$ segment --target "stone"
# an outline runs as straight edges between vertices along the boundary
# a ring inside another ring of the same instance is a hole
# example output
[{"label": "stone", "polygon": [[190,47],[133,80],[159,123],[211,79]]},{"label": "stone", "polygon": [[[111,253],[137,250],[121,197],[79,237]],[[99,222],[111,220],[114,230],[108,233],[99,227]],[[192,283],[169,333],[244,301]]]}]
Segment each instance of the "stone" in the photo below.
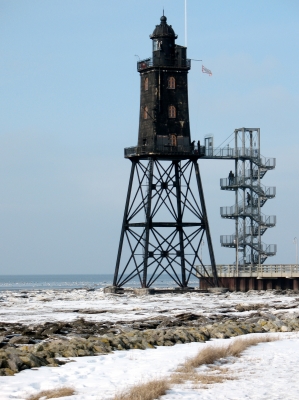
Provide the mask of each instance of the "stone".
[{"label": "stone", "polygon": [[53,325],[43,330],[41,333],[42,336],[50,336],[59,332],[60,328],[60,325],[56,324],[58,325]]},{"label": "stone", "polygon": [[134,290],[134,294],[139,295],[137,296],[151,295],[155,294],[155,290],[150,288],[135,288]]},{"label": "stone", "polygon": [[82,356],[89,356],[90,354],[91,353],[87,350],[79,349],[78,352],[77,351],[79,357]]},{"label": "stone", "polygon": [[17,354],[11,353],[8,356],[7,362],[8,366],[12,371],[16,372],[20,371],[22,366],[23,366],[23,362],[22,361]]},{"label": "stone", "polygon": [[262,326],[266,325],[268,321],[267,321],[263,319],[259,319],[257,323]]},{"label": "stone", "polygon": [[235,336],[239,336],[241,335],[249,333],[245,330],[244,330],[238,326],[235,326],[233,330],[234,330],[234,331],[237,335]]},{"label": "stone", "polygon": [[249,324],[241,324],[240,327],[243,331],[245,333],[253,333],[253,330],[251,325]]},{"label": "stone", "polygon": [[54,360],[58,360],[54,358],[50,358],[47,360],[49,364],[47,365],[50,367],[59,367],[59,364]]},{"label": "stone", "polygon": [[187,331],[183,330],[179,329],[181,330],[176,330],[176,334],[181,342],[184,343],[189,343],[190,341],[190,339],[188,335]]},{"label": "stone", "polygon": [[1,368],[0,371],[0,376],[12,376],[14,375],[14,371],[8,368]]},{"label": "stone", "polygon": [[20,355],[19,358],[21,359],[22,363],[26,365],[27,367],[31,368],[31,361],[29,356],[25,355]]},{"label": "stone", "polygon": [[280,328],[281,332],[289,332],[290,330],[288,326],[284,325]]},{"label": "stone", "polygon": [[155,348],[155,346],[151,344],[144,340],[142,340],[142,344],[147,350],[148,348],[151,349]]},{"label": "stone", "polygon": [[118,289],[116,286],[108,286],[110,287],[105,287],[103,291],[104,291],[105,294],[116,294]]},{"label": "stone", "polygon": [[281,328],[283,326],[283,322],[277,319],[271,323],[273,323],[273,326],[274,324],[277,328]]},{"label": "stone", "polygon": [[98,354],[107,354],[106,350],[104,350],[106,349],[102,347],[97,345],[94,345],[93,348],[94,352]]},{"label": "stone", "polygon": [[78,355],[78,354],[74,349],[68,348],[67,350],[62,353],[62,356],[66,358],[73,357],[77,357]]},{"label": "stone", "polygon": [[261,312],[261,315],[268,320],[274,321],[278,318],[276,316],[271,313],[267,312]]},{"label": "stone", "polygon": [[41,357],[39,357],[33,354],[30,354],[29,356],[31,364],[31,367],[39,367],[48,365],[48,360]]},{"label": "stone", "polygon": [[202,326],[204,327],[200,327],[200,332],[204,334],[207,339],[208,340],[209,340],[211,336],[210,337],[210,332],[206,326]]},{"label": "stone", "polygon": [[199,331],[198,331],[194,333],[195,337],[197,340],[197,342],[204,342],[208,341],[208,337],[203,333]]},{"label": "stone", "polygon": [[9,341],[10,344],[29,344],[30,340],[30,338],[26,336],[16,336],[12,337]]}]

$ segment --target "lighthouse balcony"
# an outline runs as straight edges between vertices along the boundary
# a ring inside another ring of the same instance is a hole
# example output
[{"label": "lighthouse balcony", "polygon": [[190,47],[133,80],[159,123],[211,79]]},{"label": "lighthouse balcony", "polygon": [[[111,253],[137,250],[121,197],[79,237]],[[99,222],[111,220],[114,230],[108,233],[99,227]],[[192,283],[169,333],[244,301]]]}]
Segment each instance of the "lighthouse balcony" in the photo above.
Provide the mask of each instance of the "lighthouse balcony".
[{"label": "lighthouse balcony", "polygon": [[153,146],[145,145],[142,146],[137,146],[129,147],[124,149],[124,157],[127,158],[141,157],[162,156],[160,157],[167,156],[165,157],[179,156],[194,158],[202,157],[205,153],[205,146],[196,147],[198,146],[193,147],[190,145],[180,145],[176,146],[168,145],[160,145],[162,146],[155,145]]},{"label": "lighthouse balcony", "polygon": [[152,67],[169,67],[178,68],[176,67],[190,69],[191,67],[191,59],[178,58],[178,59],[169,58],[169,59],[165,58],[161,59],[157,58],[154,61],[153,58],[147,58],[143,60],[139,60],[137,63],[137,68],[138,72],[142,72],[142,71]]}]

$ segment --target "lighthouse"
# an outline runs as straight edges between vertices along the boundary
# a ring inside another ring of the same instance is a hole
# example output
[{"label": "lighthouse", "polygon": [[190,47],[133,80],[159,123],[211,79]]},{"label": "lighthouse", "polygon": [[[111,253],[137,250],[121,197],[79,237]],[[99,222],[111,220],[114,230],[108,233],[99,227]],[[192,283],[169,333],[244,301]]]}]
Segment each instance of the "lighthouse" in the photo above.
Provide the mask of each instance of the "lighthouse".
[{"label": "lighthouse", "polygon": [[[199,277],[198,264],[203,271],[202,278],[208,285],[218,286],[217,272],[198,161],[204,154],[204,148],[197,142],[191,140],[188,101],[188,73],[191,67],[191,60],[187,58],[187,48],[176,44],[177,35],[171,25],[167,24],[167,18],[163,14],[150,37],[152,44],[152,57],[137,61],[137,70],[140,75],[140,94],[139,127],[137,145],[125,148],[124,155],[132,163],[114,275],[113,285],[118,289],[136,279],[142,288],[148,289],[162,276],[167,275],[178,289],[186,289],[192,277]],[[209,272],[202,259],[201,250],[204,238],[208,246]]]}]

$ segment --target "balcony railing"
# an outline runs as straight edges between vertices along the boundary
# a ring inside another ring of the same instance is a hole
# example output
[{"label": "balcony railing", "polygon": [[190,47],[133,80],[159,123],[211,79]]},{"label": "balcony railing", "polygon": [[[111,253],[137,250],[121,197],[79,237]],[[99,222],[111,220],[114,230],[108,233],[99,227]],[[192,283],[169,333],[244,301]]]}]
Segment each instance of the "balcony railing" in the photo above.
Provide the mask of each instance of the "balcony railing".
[{"label": "balcony railing", "polygon": [[146,58],[148,59],[141,60],[137,62],[137,68],[138,72],[154,66],[157,66],[157,67],[161,66],[175,67],[186,68],[190,69],[191,67],[191,61],[190,59],[176,60],[165,60],[163,61],[163,65],[158,63],[158,60],[154,65],[153,58]]},{"label": "balcony railing", "polygon": [[[218,278],[225,277],[248,277],[252,276],[253,277],[276,278],[280,277],[289,278],[299,278],[299,266],[294,264],[270,265],[257,265],[259,261],[255,261],[255,265],[251,266],[250,264],[236,266],[236,264],[224,265],[216,265]],[[198,276],[209,277],[212,271],[212,267],[208,265],[204,268],[200,265],[196,266],[198,272]]]},{"label": "balcony railing", "polygon": [[[232,235],[221,235],[220,238],[220,243],[223,245],[229,245],[236,244],[236,235],[234,234]],[[245,237],[248,237],[253,236],[254,238],[258,236],[259,230],[259,226],[257,225],[252,226],[248,225],[250,226],[245,226]],[[263,226],[265,227],[260,227],[260,232],[262,236],[265,231],[266,231],[268,227]],[[242,228],[239,233],[239,237],[243,236],[243,228]]]},{"label": "balcony railing", "polygon": [[140,71],[148,68],[153,66],[153,59],[151,58],[146,58],[148,59],[141,60],[137,62],[137,70]]},{"label": "balcony railing", "polygon": [[205,158],[226,158],[230,159],[241,158],[250,159],[256,164],[264,168],[269,169],[273,169],[276,164],[276,158],[267,158],[258,154],[258,152],[256,149],[246,148],[241,147],[236,149],[231,147],[216,148],[212,147],[207,147],[205,150]]},{"label": "balcony railing", "polygon": [[264,226],[271,227],[275,226],[276,224],[276,216],[272,215],[272,216],[265,215],[261,213],[259,216],[258,207],[250,206],[245,205],[245,208],[242,202],[240,202],[237,207],[234,205],[232,206],[220,207],[220,211],[221,217],[228,218],[236,218],[241,215],[241,216],[245,216],[252,217],[252,219]]},{"label": "balcony railing", "polygon": [[222,235],[220,238],[221,245],[225,246],[234,247],[238,246],[242,247],[245,245],[247,245],[251,247],[262,254],[264,254],[268,256],[273,255],[275,255],[277,251],[277,245],[275,244],[267,244],[262,242],[260,244],[256,241],[251,242],[250,237],[247,237],[239,236],[237,241],[236,235]]},{"label": "balcony railing", "polygon": [[229,188],[233,188],[237,186],[240,187],[252,188],[254,192],[258,194],[263,197],[270,198],[271,198],[275,197],[276,193],[276,187],[268,187],[262,184],[258,185],[257,181],[253,181],[251,185],[250,177],[246,177],[240,176],[242,177],[228,178],[224,178],[220,179],[220,185],[222,189]]},{"label": "balcony railing", "polygon": [[152,146],[144,145],[142,146],[135,146],[124,149],[124,154],[125,158],[134,157],[134,156],[153,155],[153,154],[158,155],[170,155],[168,154],[177,155],[197,155],[202,156],[204,153],[204,147],[200,145],[199,151],[197,146],[193,148],[192,146],[182,146],[184,145],[176,146],[166,145],[160,146],[156,146],[158,145]]}]

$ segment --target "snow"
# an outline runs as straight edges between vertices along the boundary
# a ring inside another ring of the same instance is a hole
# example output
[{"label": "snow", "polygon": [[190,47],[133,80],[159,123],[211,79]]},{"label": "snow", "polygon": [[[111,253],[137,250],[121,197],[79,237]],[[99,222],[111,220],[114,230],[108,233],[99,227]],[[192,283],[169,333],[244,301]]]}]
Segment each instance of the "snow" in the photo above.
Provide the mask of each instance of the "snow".
[{"label": "snow", "polygon": [[[299,351],[299,336],[297,332],[292,334],[279,334],[282,340],[266,343],[261,343],[246,350],[240,358],[234,358],[233,363],[227,364],[229,368],[229,375],[235,379],[227,380],[222,383],[209,385],[207,389],[203,387],[207,385],[198,385],[197,389],[192,385],[188,384],[177,386],[170,390],[168,394],[160,398],[164,400],[188,399],[219,400],[223,399],[228,400],[250,399],[267,400],[297,400],[299,388],[298,375]],[[197,370],[203,373],[208,367],[202,367]],[[288,338],[283,340],[283,336]]]},{"label": "snow", "polygon": [[[299,298],[283,295],[276,295],[270,291],[253,292],[243,293],[237,292],[220,295],[204,293],[162,294],[140,297],[129,293],[122,295],[105,295],[102,288],[91,292],[85,289],[70,289],[66,290],[43,290],[22,292],[14,291],[6,291],[1,293],[0,322],[13,322],[32,323],[60,321],[72,321],[79,317],[83,317],[87,320],[102,322],[106,321],[115,322],[120,320],[124,321],[139,320],[146,318],[152,318],[160,316],[171,316],[182,313],[191,312],[208,317],[212,315],[248,316],[251,312],[244,312],[240,313],[233,309],[235,305],[240,303],[253,304],[259,303],[264,305],[263,311],[295,313],[299,314]],[[92,310],[94,314],[84,313],[84,310]],[[291,311],[287,307],[294,307]]]},{"label": "snow", "polygon": [[[214,346],[234,339],[219,340],[206,343],[197,343],[181,344],[170,347],[159,347],[155,349],[120,351],[103,356],[74,358],[74,362],[67,363],[59,368],[42,367],[37,370],[27,370],[11,377],[0,377],[1,400],[15,399],[22,400],[29,396],[42,390],[52,389],[62,386],[71,386],[76,390],[76,394],[67,398],[74,400],[108,400],[117,392],[126,388],[135,383],[139,383],[154,378],[167,376],[186,358],[194,355],[205,346]],[[281,340],[262,344],[248,348],[240,358],[235,358],[226,364],[235,379],[211,385],[206,389],[198,385],[188,383],[174,386],[161,400],[189,399],[232,399],[269,399],[274,400],[278,399],[293,400],[298,399],[299,385],[298,381],[299,347],[299,333],[279,333]],[[203,366],[197,370],[202,372],[206,371],[207,367]]]},{"label": "snow", "polygon": [[70,362],[58,368],[41,367],[39,370],[27,370],[11,377],[0,377],[1,400],[12,399],[24,399],[29,395],[37,392],[41,390],[53,389],[60,386],[70,386],[75,388],[78,394],[70,397],[72,400],[95,399],[110,399],[117,391],[135,383],[148,379],[159,377],[166,376],[174,369],[176,365],[183,361],[186,357],[194,355],[203,345],[202,343],[190,343],[183,345],[176,345],[172,347],[158,347],[157,349],[141,350],[118,351],[112,354],[92,357],[72,358],[77,362]]}]

